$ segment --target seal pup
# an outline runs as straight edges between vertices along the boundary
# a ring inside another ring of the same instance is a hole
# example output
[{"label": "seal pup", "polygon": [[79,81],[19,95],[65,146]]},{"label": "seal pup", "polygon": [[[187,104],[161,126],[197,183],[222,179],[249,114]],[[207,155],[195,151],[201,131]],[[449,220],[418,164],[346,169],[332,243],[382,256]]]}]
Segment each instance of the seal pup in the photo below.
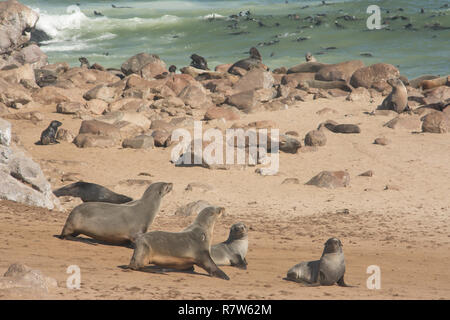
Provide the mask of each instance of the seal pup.
[{"label": "seal pup", "polygon": [[153,221],[158,212],[162,198],[174,188],[172,183],[159,182],[152,184],[147,188],[142,197],[138,200],[123,204],[116,204],[100,202],[89,202],[81,204],[74,208],[69,215],[60,236],[61,239],[75,240],[76,235],[83,234],[98,240],[116,244],[123,244],[135,241],[138,236],[147,232],[148,227]]},{"label": "seal pup", "polygon": [[63,125],[60,121],[54,120],[49,124],[49,125],[41,134],[40,139],[40,143],[43,145],[48,145],[54,143],[58,143],[56,140],[56,134],[59,126]]},{"label": "seal pup", "polygon": [[171,65],[168,70],[171,74],[174,74],[176,72],[177,68],[175,65]]},{"label": "seal pup", "polygon": [[180,270],[192,269],[195,264],[209,273],[210,276],[217,277],[222,279],[229,280],[229,277],[218,267],[211,257],[210,250],[213,231],[216,220],[225,210],[223,207],[215,207],[211,206],[204,209],[199,213],[193,223],[181,232],[173,232],[155,231],[149,232],[141,236],[136,239],[134,252],[128,267],[134,270],[138,270],[144,267],[148,264],[153,264],[162,267]]},{"label": "seal pup", "polygon": [[305,58],[306,62],[317,62],[317,59],[309,52],[308,51],[305,55]]},{"label": "seal pup", "polygon": [[262,59],[261,55],[258,50],[254,47],[252,47],[249,52],[250,53],[250,57],[242,60],[240,60],[235,63],[228,69],[228,73],[233,73],[233,69],[237,67],[247,70],[249,70],[254,67],[264,66],[262,64]]},{"label": "seal pup", "polygon": [[402,81],[398,77],[393,79],[388,79],[387,82],[392,88],[391,93],[385,98],[381,104],[378,109],[381,110],[392,110],[399,113],[410,110],[408,104],[408,95],[407,90],[405,86]]},{"label": "seal pup", "polygon": [[81,181],[79,181],[60,188],[52,192],[58,197],[65,196],[79,197],[84,202],[103,202],[119,204],[128,202],[133,201],[133,199],[124,195],[115,193],[107,188],[97,184]]},{"label": "seal pup", "polygon": [[218,265],[224,265],[235,266],[241,269],[247,269],[247,265],[246,256],[248,249],[248,229],[244,223],[240,222],[231,226],[229,235],[227,240],[221,243],[211,246],[211,256],[214,262]]},{"label": "seal pup", "polygon": [[323,252],[320,260],[301,262],[290,269],[287,273],[286,280],[294,281],[309,286],[330,286],[336,283],[340,286],[345,287],[351,287],[344,282],[345,264],[344,254],[342,248],[343,246],[340,240],[336,238],[330,238],[325,243]]},{"label": "seal pup", "polygon": [[190,66],[191,66],[198,69],[205,70],[209,70],[206,59],[205,58],[194,53],[190,57],[192,60]]}]

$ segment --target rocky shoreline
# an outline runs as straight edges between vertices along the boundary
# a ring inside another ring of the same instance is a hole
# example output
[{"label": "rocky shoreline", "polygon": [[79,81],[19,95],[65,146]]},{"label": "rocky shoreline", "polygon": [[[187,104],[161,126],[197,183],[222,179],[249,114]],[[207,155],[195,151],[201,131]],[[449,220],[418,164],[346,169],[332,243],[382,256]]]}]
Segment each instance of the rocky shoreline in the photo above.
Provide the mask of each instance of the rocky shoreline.
[{"label": "rocky shoreline", "polygon": [[[228,122],[238,121],[243,115],[265,111],[300,108],[303,102],[319,99],[337,99],[342,97],[365,106],[385,97],[383,103],[374,109],[373,114],[392,114],[392,119],[385,124],[388,128],[404,127],[425,132],[446,133],[450,130],[450,78],[430,74],[409,81],[394,65],[383,63],[366,66],[359,60],[346,61],[335,64],[326,64],[310,61],[288,68],[279,68],[272,71],[265,65],[256,49],[250,50],[250,56],[235,63],[217,66],[214,71],[208,70],[206,61],[199,63],[199,56],[193,54],[191,66],[180,68],[181,73],[174,72],[174,66],[168,67],[159,56],[146,53],[140,53],[128,59],[117,69],[107,69],[96,63],[90,65],[86,58],[80,59],[81,67],[71,67],[66,63],[60,62],[48,64],[47,57],[36,44],[30,41],[30,35],[39,17],[37,13],[15,1],[0,2],[0,115],[3,119],[0,132],[3,148],[10,148],[8,119],[25,119],[36,123],[43,122],[40,108],[52,106],[55,112],[70,115],[83,121],[78,132],[72,132],[62,125],[56,136],[57,141],[73,142],[78,148],[97,147],[106,148],[118,146],[137,148],[170,147],[171,132],[177,128],[192,129],[193,120],[202,120],[207,125],[224,130],[232,125]],[[324,130],[339,133],[361,133],[356,124],[339,124],[328,120],[318,126],[317,130],[309,131],[303,142],[297,132],[285,132],[280,137],[280,151],[290,153],[310,151],[326,143],[320,133]],[[268,129],[277,127],[275,122],[262,122],[243,124],[234,123],[232,127]],[[1,198],[12,199],[7,193],[2,193]],[[389,79],[398,79],[397,84],[389,83]],[[13,128],[12,144],[16,147]]]}]

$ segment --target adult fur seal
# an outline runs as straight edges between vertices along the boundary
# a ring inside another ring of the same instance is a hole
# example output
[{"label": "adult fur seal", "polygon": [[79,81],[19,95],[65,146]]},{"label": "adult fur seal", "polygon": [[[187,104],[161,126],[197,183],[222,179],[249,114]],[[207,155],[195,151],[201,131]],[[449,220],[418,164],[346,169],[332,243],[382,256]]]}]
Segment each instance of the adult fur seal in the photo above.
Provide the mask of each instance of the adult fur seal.
[{"label": "adult fur seal", "polygon": [[326,243],[320,260],[302,262],[294,266],[288,271],[286,280],[289,280],[301,283],[308,286],[328,286],[333,285],[336,283],[340,286],[351,287],[344,282],[345,264],[344,254],[342,248],[343,246],[340,240],[336,238],[329,238]]},{"label": "adult fur seal", "polygon": [[59,126],[63,125],[60,121],[54,120],[53,120],[47,128],[41,133],[40,142],[43,145],[48,145],[52,143],[58,143],[56,140],[56,134]]},{"label": "adult fur seal", "polygon": [[403,83],[398,77],[394,79],[388,79],[387,82],[392,88],[391,93],[385,98],[381,104],[378,109],[381,110],[392,110],[398,113],[409,110],[408,103],[408,95],[406,87]]},{"label": "adult fur seal", "polygon": [[317,62],[316,58],[309,52],[308,51],[305,55],[305,58],[306,62]]},{"label": "adult fur seal", "polygon": [[228,239],[224,242],[211,246],[211,256],[214,262],[218,265],[226,265],[235,266],[242,269],[247,269],[247,265],[246,256],[248,249],[248,230],[245,224],[241,222],[233,224],[230,230]]},{"label": "adult fur seal", "polygon": [[72,239],[78,235],[83,234],[98,240],[118,244],[123,244],[131,241],[132,242],[140,235],[145,233],[148,227],[153,221],[159,209],[162,198],[173,189],[173,183],[158,182],[150,185],[144,193],[140,200],[133,201],[129,203],[121,204],[117,204],[98,202],[90,202],[79,205],[71,211],[60,236],[61,239]]},{"label": "adult fur seal", "polygon": [[190,66],[191,66],[198,69],[205,70],[209,70],[206,59],[205,58],[194,53],[195,54],[192,54],[190,58],[192,59]]},{"label": "adult fur seal", "polygon": [[211,276],[229,280],[229,278],[216,264],[211,258],[210,251],[213,230],[216,219],[224,212],[224,208],[220,207],[207,207],[200,212],[193,223],[188,227],[182,231],[177,233],[160,231],[149,232],[141,236],[136,239],[134,252],[128,267],[134,270],[142,268],[149,263],[164,267],[181,270],[185,270],[191,268],[196,265],[207,271]]},{"label": "adult fur seal", "polygon": [[253,68],[254,67],[261,67],[263,66],[262,62],[262,58],[258,50],[254,47],[253,46],[250,50],[250,57],[242,60],[240,60],[235,63],[228,69],[228,73],[233,73],[233,69],[237,67],[247,70],[249,70]]},{"label": "adult fur seal", "polygon": [[62,196],[66,196],[79,197],[84,202],[103,202],[119,204],[129,202],[133,200],[133,199],[124,195],[115,193],[107,188],[97,184],[86,182],[80,181],[60,188],[52,192],[58,197]]}]

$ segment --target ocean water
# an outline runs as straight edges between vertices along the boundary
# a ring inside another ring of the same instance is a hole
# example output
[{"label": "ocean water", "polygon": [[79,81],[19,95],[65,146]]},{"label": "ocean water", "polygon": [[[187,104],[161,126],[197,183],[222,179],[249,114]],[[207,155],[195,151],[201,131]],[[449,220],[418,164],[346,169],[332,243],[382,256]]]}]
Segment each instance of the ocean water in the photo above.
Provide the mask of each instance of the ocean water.
[{"label": "ocean water", "polygon": [[[21,2],[40,12],[40,18],[37,27],[51,36],[52,40],[45,42],[41,48],[48,54],[50,62],[65,61],[74,66],[79,65],[78,57],[83,56],[106,67],[119,67],[126,59],[140,52],[157,54],[169,65],[173,64],[180,68],[190,64],[190,54],[196,53],[206,58],[211,69],[221,63],[231,63],[248,56],[249,47],[256,46],[262,55],[264,63],[272,69],[283,66],[289,67],[304,62],[305,52],[311,52],[320,62],[333,63],[353,59],[361,59],[368,65],[379,62],[390,63],[399,67],[402,74],[410,78],[425,74],[450,75],[450,9],[446,0],[330,0],[328,5],[322,5],[322,1],[248,0],[228,0],[152,1],[146,0],[124,1],[87,1],[25,0]],[[382,23],[389,26],[380,30],[368,30],[366,22],[371,14],[366,12],[370,5],[380,6]],[[234,19],[229,17],[250,10],[249,19],[245,16]],[[355,20],[347,22],[342,16],[354,16]],[[102,16],[95,16],[94,11],[101,12]],[[422,7],[425,13],[419,13]]]}]

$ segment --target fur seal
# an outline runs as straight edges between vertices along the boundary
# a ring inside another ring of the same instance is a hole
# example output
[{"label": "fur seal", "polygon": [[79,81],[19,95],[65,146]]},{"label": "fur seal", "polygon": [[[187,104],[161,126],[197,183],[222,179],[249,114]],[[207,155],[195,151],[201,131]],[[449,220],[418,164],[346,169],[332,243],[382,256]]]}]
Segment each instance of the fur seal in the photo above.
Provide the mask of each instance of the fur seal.
[{"label": "fur seal", "polygon": [[249,70],[255,67],[263,67],[262,60],[262,58],[258,50],[254,47],[252,47],[249,52],[250,53],[250,57],[242,60],[240,60],[235,63],[228,69],[228,73],[232,73],[233,75],[233,69],[237,67],[247,70]]},{"label": "fur seal", "polygon": [[392,110],[398,113],[409,110],[408,103],[408,95],[406,87],[403,83],[398,77],[394,79],[388,79],[387,82],[392,88],[391,93],[385,98],[381,104],[378,109],[381,110]]},{"label": "fur seal", "polygon": [[80,57],[79,60],[81,64],[80,65],[81,68],[88,68],[88,69],[90,68],[90,64],[87,58],[83,57]]},{"label": "fur seal", "polygon": [[177,67],[175,65],[171,65],[168,70],[171,74],[175,73],[177,69]]},{"label": "fur seal", "polygon": [[344,254],[342,248],[343,246],[340,240],[336,238],[329,238],[325,244],[323,252],[320,260],[302,262],[296,265],[289,270],[285,279],[301,283],[307,286],[330,286],[336,283],[340,286],[351,287],[344,282],[345,264]]},{"label": "fur seal", "polygon": [[247,265],[246,256],[248,249],[248,229],[244,223],[240,222],[231,226],[229,235],[227,240],[221,243],[211,246],[211,257],[216,264],[220,266],[223,265],[235,266],[241,269],[247,269]]},{"label": "fur seal", "polygon": [[316,58],[309,52],[308,51],[305,55],[305,58],[306,62],[317,62]]},{"label": "fur seal", "polygon": [[58,143],[56,140],[56,134],[59,126],[63,125],[60,121],[54,120],[49,124],[49,125],[41,134],[40,139],[40,143],[43,145],[48,145],[54,143]]},{"label": "fur seal", "polygon": [[194,53],[195,54],[192,54],[190,58],[192,59],[190,66],[194,67],[195,68],[203,70],[209,70],[206,59],[205,58]]},{"label": "fur seal", "polygon": [[115,193],[107,188],[97,184],[80,181],[79,182],[73,183],[60,188],[52,192],[58,197],[62,196],[66,196],[79,197],[84,202],[102,202],[119,204],[129,202],[133,200],[133,199],[124,195]]},{"label": "fur seal", "polygon": [[123,204],[117,204],[98,202],[89,202],[81,204],[74,208],[69,215],[60,236],[61,239],[74,239],[78,234],[83,234],[95,239],[117,244],[123,244],[133,242],[140,235],[146,232],[148,227],[153,221],[159,209],[162,198],[173,189],[173,183],[158,182],[152,184],[147,188],[142,197],[138,200]]},{"label": "fur seal", "polygon": [[177,233],[172,232],[156,231],[149,232],[141,236],[136,239],[134,252],[128,267],[134,270],[142,268],[147,264],[154,264],[163,267],[184,270],[192,268],[195,264],[208,272],[210,276],[217,277],[222,279],[229,280],[229,278],[213,261],[210,254],[210,250],[213,230],[216,219],[223,213],[225,209],[221,207],[207,207],[200,212],[192,224],[182,231]]}]

